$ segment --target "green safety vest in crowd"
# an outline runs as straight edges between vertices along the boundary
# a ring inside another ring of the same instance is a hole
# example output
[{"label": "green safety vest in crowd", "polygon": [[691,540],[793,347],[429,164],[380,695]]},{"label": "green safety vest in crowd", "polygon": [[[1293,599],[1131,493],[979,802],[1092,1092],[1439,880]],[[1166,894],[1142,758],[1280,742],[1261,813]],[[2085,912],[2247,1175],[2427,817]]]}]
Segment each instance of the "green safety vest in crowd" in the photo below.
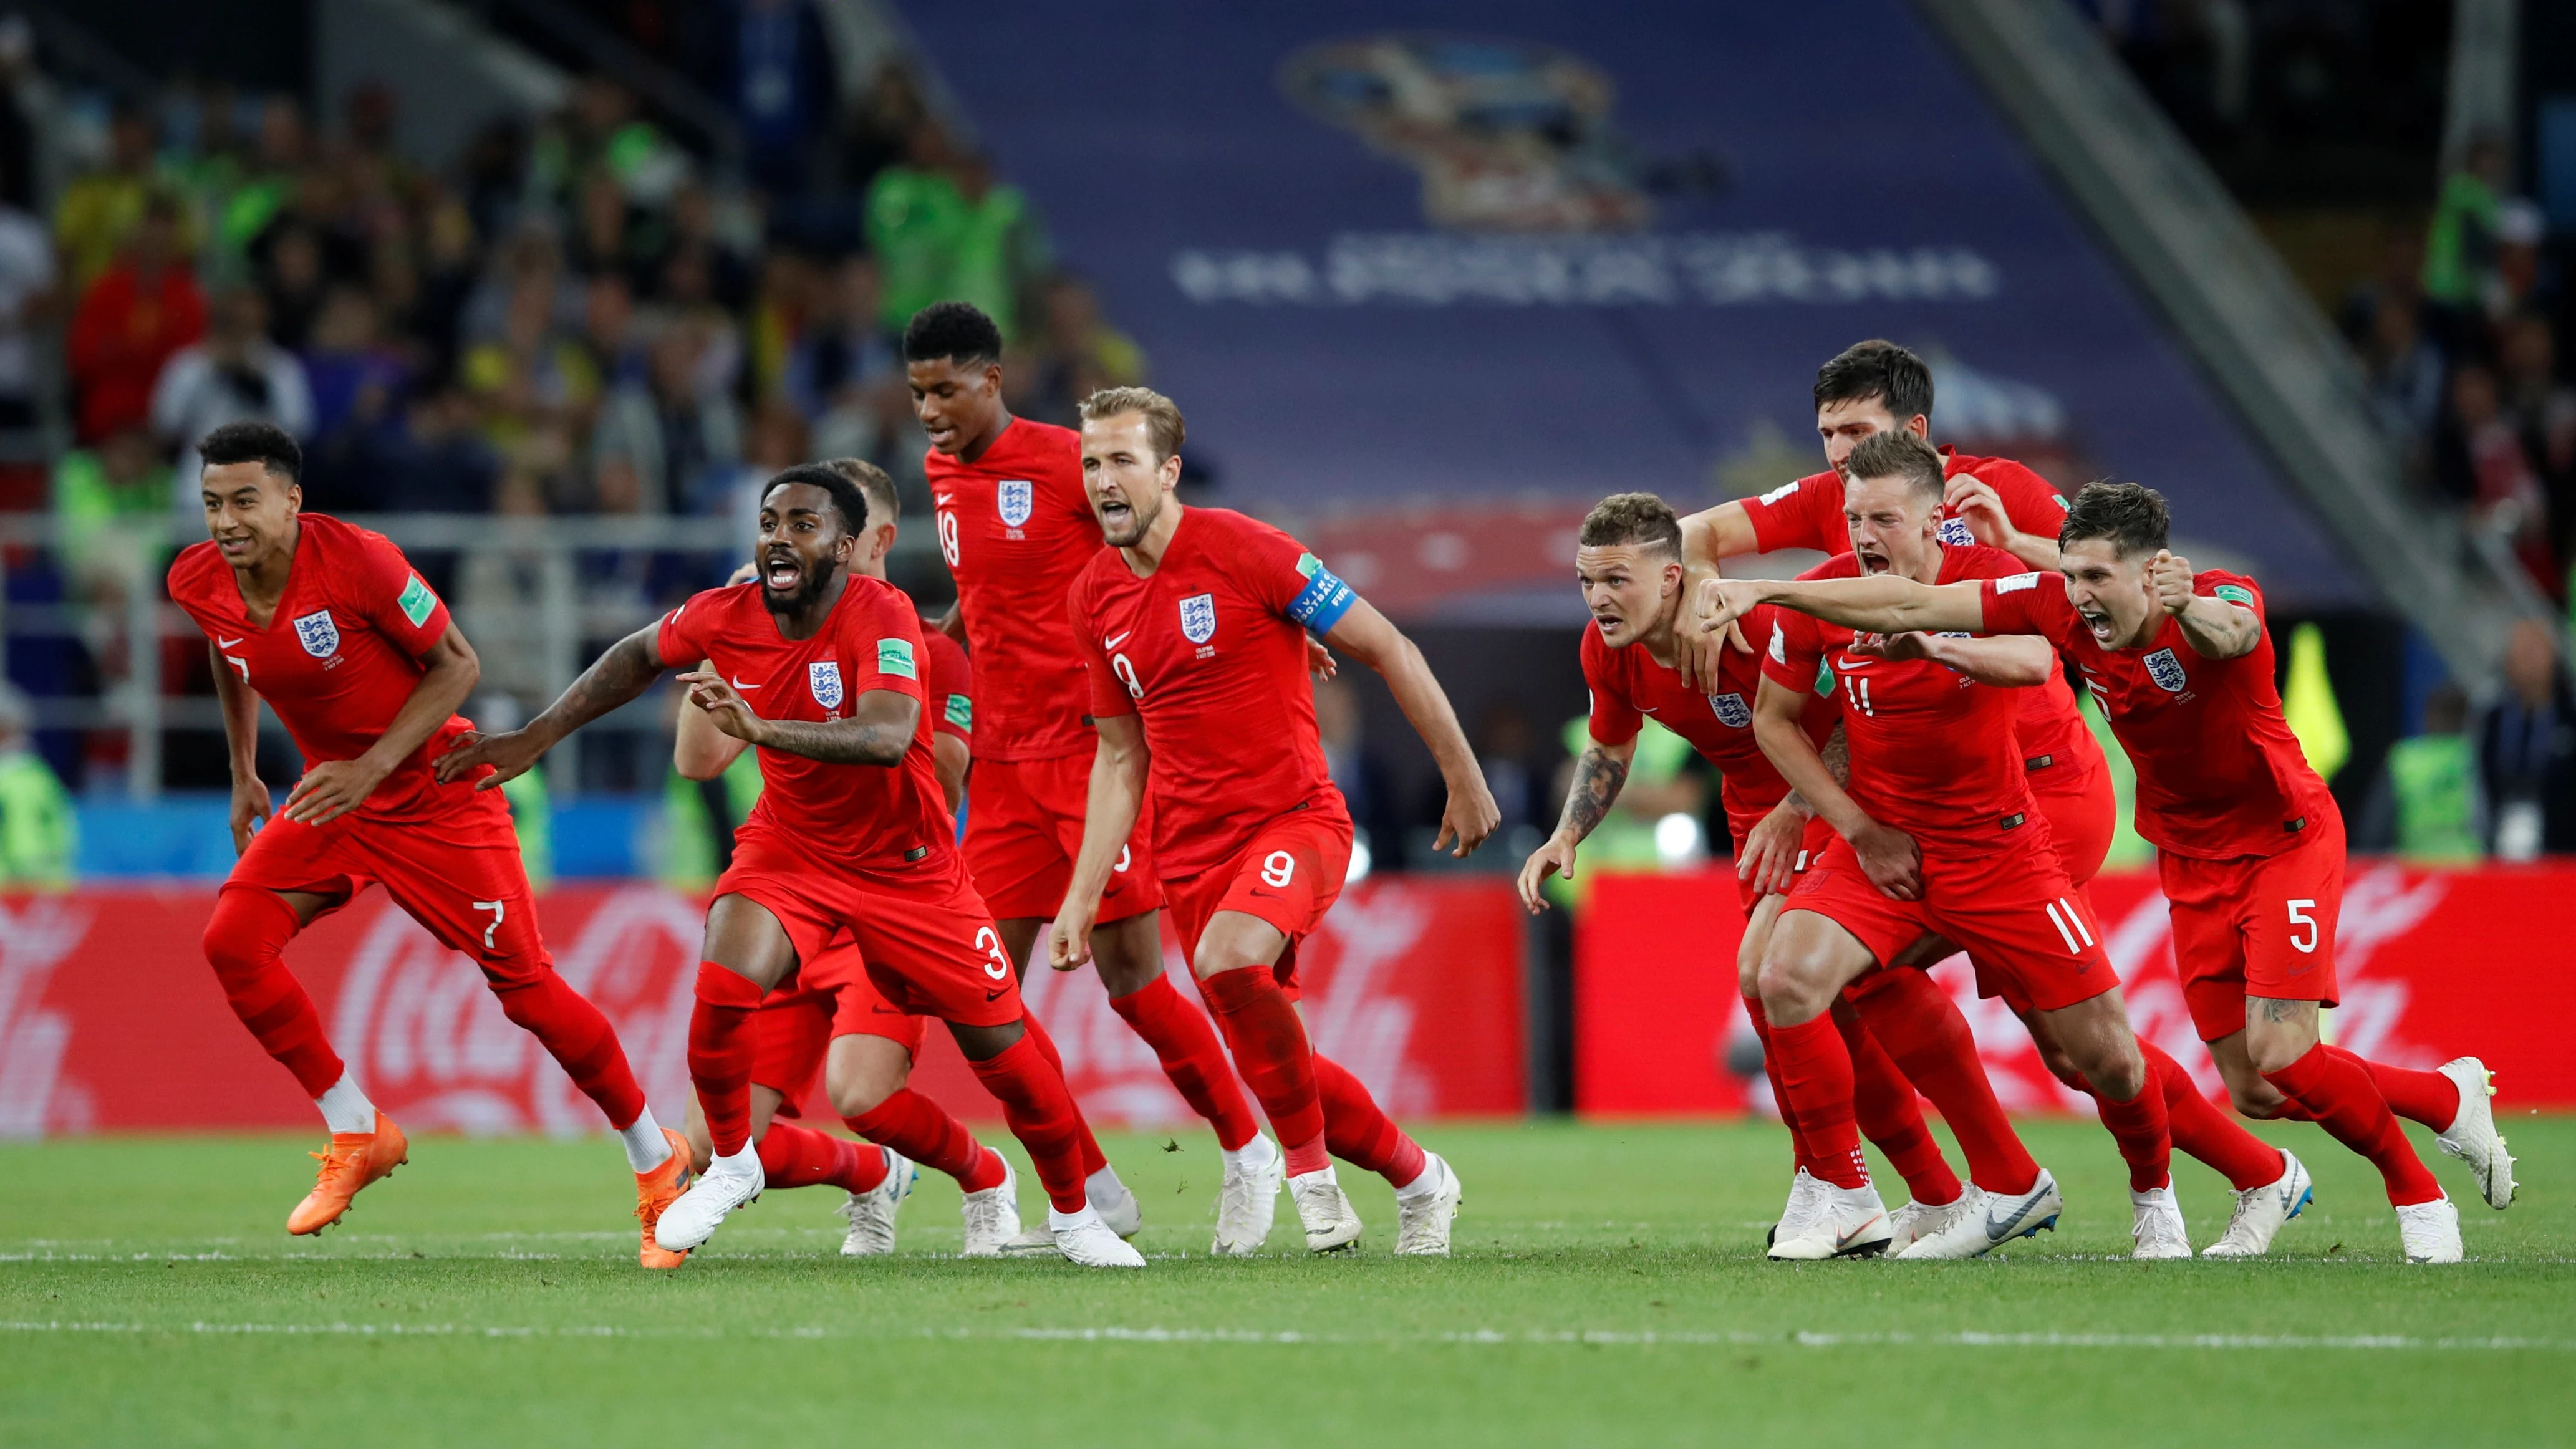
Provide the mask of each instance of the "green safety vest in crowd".
[{"label": "green safety vest in crowd", "polygon": [[21,747],[0,753],[0,883],[15,888],[59,889],[71,885],[78,838],[77,823],[70,796],[43,758]]},{"label": "green safety vest in crowd", "polygon": [[[695,892],[711,886],[719,874],[715,840],[705,806],[702,783],[682,777],[676,770],[670,774],[666,788],[662,879],[676,890]],[[733,828],[740,828],[764,787],[756,749],[744,749],[721,776]]]},{"label": "green safety vest in crowd", "polygon": [[550,801],[542,770],[533,767],[501,786],[522,851],[523,867],[532,889],[541,891],[550,887],[553,877]]},{"label": "green safety vest in crowd", "polygon": [[[1657,869],[1662,863],[1654,840],[1654,824],[1614,808],[1577,849],[1575,881],[1569,884],[1561,877],[1550,877],[1545,889],[1561,908],[1575,908],[1586,898],[1593,873],[1606,869]],[[1689,742],[1648,718],[1637,738],[1627,777],[1628,782],[1663,782],[1676,776],[1694,754]],[[1590,742],[1587,716],[1568,721],[1562,737],[1568,754],[1578,759]]]},{"label": "green safety vest in crowd", "polygon": [[2476,862],[2482,854],[2474,819],[2475,764],[2469,740],[2461,734],[2415,736],[2392,744],[2386,761],[2396,814],[2396,849],[2408,860],[2430,863]]}]

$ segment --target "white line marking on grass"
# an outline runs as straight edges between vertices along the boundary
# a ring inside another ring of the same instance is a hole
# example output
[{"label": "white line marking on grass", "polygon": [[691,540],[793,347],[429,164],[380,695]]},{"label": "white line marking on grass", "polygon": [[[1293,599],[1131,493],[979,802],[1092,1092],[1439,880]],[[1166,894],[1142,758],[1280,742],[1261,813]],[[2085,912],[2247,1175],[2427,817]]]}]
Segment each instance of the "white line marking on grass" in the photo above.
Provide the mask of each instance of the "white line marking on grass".
[{"label": "white line marking on grass", "polygon": [[1897,1346],[2030,1349],[2253,1351],[2275,1350],[2576,1352],[2576,1339],[2497,1336],[2328,1335],[1835,1332],[1541,1330],[1359,1335],[1278,1330],[1121,1327],[972,1329],[927,1328],[908,1333],[876,1333],[836,1326],[801,1326],[739,1331],[668,1326],[351,1323],[167,1323],[44,1320],[0,1322],[0,1333],[50,1333],[531,1338],[876,1339],[998,1340],[1170,1345],[1533,1346],[1739,1347],[1794,1346],[1821,1349]]}]

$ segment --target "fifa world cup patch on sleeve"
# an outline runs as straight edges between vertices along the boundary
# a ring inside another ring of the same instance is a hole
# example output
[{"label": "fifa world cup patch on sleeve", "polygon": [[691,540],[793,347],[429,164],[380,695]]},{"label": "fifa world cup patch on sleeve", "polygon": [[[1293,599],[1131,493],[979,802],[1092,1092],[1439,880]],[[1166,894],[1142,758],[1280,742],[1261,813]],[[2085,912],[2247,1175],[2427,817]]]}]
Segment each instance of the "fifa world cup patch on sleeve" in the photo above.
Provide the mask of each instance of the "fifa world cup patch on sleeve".
[{"label": "fifa world cup patch on sleeve", "polygon": [[1766,505],[1776,505],[1786,498],[1795,494],[1800,490],[1803,480],[1794,480],[1760,495],[1759,501]]},{"label": "fifa world cup patch on sleeve", "polygon": [[2233,604],[2250,608],[2254,606],[2254,597],[2251,591],[2240,586],[2231,584],[2219,584],[2212,589],[2213,596]]},{"label": "fifa world cup patch on sleeve", "polygon": [[1994,586],[1994,593],[2003,594],[2033,589],[2039,581],[2039,574],[2035,572],[2026,572],[1997,580]]},{"label": "fifa world cup patch on sleeve", "polygon": [[945,707],[945,718],[950,725],[962,730],[970,730],[972,726],[972,708],[970,695],[953,693],[947,696]]},{"label": "fifa world cup patch on sleeve", "polygon": [[1357,594],[1310,553],[1301,553],[1297,563],[1297,571],[1306,580],[1304,588],[1290,602],[1285,611],[1286,617],[1317,637],[1323,636],[1343,618],[1358,601]]},{"label": "fifa world cup patch on sleeve", "polygon": [[913,646],[909,641],[898,638],[881,638],[877,646],[877,670],[880,674],[908,679],[917,678]]},{"label": "fifa world cup patch on sleeve", "polygon": [[398,597],[398,607],[415,628],[425,624],[437,606],[437,598],[420,577],[414,572]]}]

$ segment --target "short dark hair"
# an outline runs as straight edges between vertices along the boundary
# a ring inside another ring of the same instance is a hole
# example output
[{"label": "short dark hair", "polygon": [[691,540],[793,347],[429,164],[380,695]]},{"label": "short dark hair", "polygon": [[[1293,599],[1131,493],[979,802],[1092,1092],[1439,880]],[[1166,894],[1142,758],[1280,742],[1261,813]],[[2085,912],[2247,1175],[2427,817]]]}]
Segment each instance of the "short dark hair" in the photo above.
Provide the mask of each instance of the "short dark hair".
[{"label": "short dark hair", "polygon": [[245,462],[261,462],[267,472],[292,484],[299,483],[304,454],[294,437],[282,428],[265,421],[241,420],[217,426],[200,440],[196,448],[203,465],[222,465]]},{"label": "short dark hair", "polygon": [[2170,513],[2166,499],[2158,492],[2138,484],[2096,481],[2085,484],[2073,498],[2059,534],[2060,547],[2081,540],[2101,539],[2111,541],[2118,556],[2125,558],[2164,550],[2169,544]]},{"label": "short dark hair", "polygon": [[900,515],[900,497],[895,483],[886,471],[873,463],[858,458],[843,457],[827,460],[827,466],[859,486],[866,498],[871,519],[880,511],[888,523],[898,522]]},{"label": "short dark hair", "polygon": [[1945,461],[1937,449],[1923,438],[1902,427],[1894,430],[1874,433],[1860,442],[1845,461],[1847,476],[1853,479],[1899,478],[1917,493],[1939,500],[1946,492]]},{"label": "short dark hair", "polygon": [[1831,403],[1880,398],[1900,427],[1917,414],[1928,417],[1933,409],[1934,391],[1931,370],[1919,357],[1902,347],[1882,339],[1872,339],[1851,345],[1819,369],[1813,395],[1818,410]]},{"label": "short dark hair", "polygon": [[779,487],[790,485],[807,485],[823,490],[830,498],[846,534],[855,536],[867,527],[869,515],[867,500],[860,486],[827,463],[800,463],[775,474],[762,489],[763,502]]},{"label": "short dark hair", "polygon": [[1642,492],[1628,492],[1608,496],[1591,508],[1578,528],[1578,545],[1588,547],[1634,545],[1666,551],[1678,559],[1682,545],[1682,532],[1676,512],[1656,494]]},{"label": "short dark hair", "polygon": [[994,320],[973,304],[947,300],[924,308],[915,314],[903,332],[903,358],[908,362],[946,359],[963,366],[977,367],[999,363],[1004,341]]}]

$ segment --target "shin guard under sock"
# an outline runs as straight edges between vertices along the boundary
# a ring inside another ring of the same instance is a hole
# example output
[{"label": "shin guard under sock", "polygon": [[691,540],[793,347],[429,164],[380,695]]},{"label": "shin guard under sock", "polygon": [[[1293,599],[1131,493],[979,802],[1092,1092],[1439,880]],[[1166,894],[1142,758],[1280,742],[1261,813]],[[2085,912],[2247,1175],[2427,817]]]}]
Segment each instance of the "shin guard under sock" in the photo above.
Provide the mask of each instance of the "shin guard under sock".
[{"label": "shin guard under sock", "polygon": [[[1033,1013],[1024,1012],[1022,1026],[1038,1051],[1054,1069],[1059,1078],[1068,1080],[1061,1055],[1043,1025]],[[1081,1153],[1085,1177],[1097,1174],[1109,1165],[1086,1121],[1077,1117],[1078,1133],[1077,1144]]]},{"label": "shin guard under sock", "polygon": [[2142,1192],[2170,1185],[2170,1135],[2164,1090],[2150,1067],[2136,1095],[2125,1101],[2116,1101],[2103,1091],[2092,1092],[2102,1122],[2111,1133],[2128,1168],[2131,1191]]},{"label": "shin guard under sock", "polygon": [[1330,1154],[1383,1177],[1393,1186],[1404,1187],[1419,1178],[1426,1166],[1426,1153],[1386,1115],[1357,1077],[1318,1052],[1310,1057],[1324,1118],[1326,1142]]},{"label": "shin guard under sock", "polygon": [[1266,964],[1227,970],[1204,979],[1202,984],[1231,1049],[1238,1070],[1267,1115],[1286,1157],[1288,1174],[1296,1177],[1328,1166],[1324,1115],[1316,1085],[1311,1048],[1302,1021]]},{"label": "shin guard under sock", "polygon": [[696,999],[691,1016],[687,1054],[690,1075],[701,1104],[715,1155],[731,1157],[739,1153],[749,1140],[749,1097],[756,1042],[749,1023],[766,991],[739,973],[712,962],[701,962],[696,982]]},{"label": "shin guard under sock", "polygon": [[1782,1081],[1794,1104],[1814,1156],[1813,1175],[1843,1188],[1859,1188],[1869,1182],[1852,1108],[1852,1070],[1847,1049],[1829,1015],[1793,1026],[1772,1025],[1772,1041],[1779,1053]]},{"label": "shin guard under sock", "polygon": [[2319,1048],[2366,1071],[2393,1113],[2401,1118],[2426,1126],[2438,1132],[2449,1127],[2458,1116],[2461,1100],[2458,1085],[2438,1071],[2396,1067],[2362,1058],[2339,1047],[2324,1044]]},{"label": "shin guard under sock", "polygon": [[2381,1171],[2392,1204],[2400,1206],[2428,1202],[2442,1195],[2438,1185],[2406,1139],[2397,1119],[2360,1061],[2319,1046],[2312,1048],[2289,1066],[2262,1075],[2285,1096],[2290,1098],[2335,1139],[2372,1162]]},{"label": "shin guard under sock", "polygon": [[970,1063],[977,1076],[1002,1106],[1009,1129],[1028,1152],[1055,1211],[1069,1214],[1081,1211],[1088,1199],[1081,1141],[1087,1130],[1059,1069],[1044,1057],[1032,1032],[991,1058]]},{"label": "shin guard under sock", "polygon": [[2202,1094],[2188,1072],[2168,1054],[2142,1039],[2138,1043],[2165,1101],[2172,1148],[2219,1171],[2239,1193],[2277,1181],[2284,1170],[2281,1152],[2256,1137]]},{"label": "shin guard under sock", "polygon": [[1154,1052],[1168,1080],[1200,1117],[1212,1125],[1221,1148],[1229,1152],[1243,1148],[1258,1129],[1251,1108],[1228,1062],[1212,1022],[1178,993],[1167,977],[1157,975],[1147,986],[1124,997],[1112,998],[1110,1005]]},{"label": "shin guard under sock", "polygon": [[1938,1109],[1957,1140],[1970,1169],[1970,1179],[1989,1192],[2012,1196],[2032,1189],[2040,1171],[2003,1112],[1979,1058],[1971,1030],[1944,990],[1923,971],[1902,968],[1872,972],[1855,984],[1851,996],[1864,1024],[1915,1087]]},{"label": "shin guard under sock", "polygon": [[767,1187],[781,1189],[820,1185],[836,1186],[854,1194],[869,1192],[881,1184],[888,1174],[883,1151],[876,1147],[838,1138],[784,1121],[773,1120],[757,1145]]},{"label": "shin guard under sock", "polygon": [[601,1012],[560,977],[549,964],[528,978],[492,983],[492,989],[506,1017],[535,1036],[584,1094],[594,1101],[615,1128],[634,1123],[647,1104],[612,1026]]},{"label": "shin guard under sock", "polygon": [[1793,1167],[1813,1174],[1813,1165],[1809,1146],[1798,1124],[1795,1112],[1781,1079],[1767,1016],[1757,996],[1744,996],[1742,1000],[1747,1011],[1749,1021],[1762,1048],[1764,1070],[1771,1089],[1775,1108],[1791,1138],[1793,1149]]},{"label": "shin guard under sock", "polygon": [[203,937],[203,949],[231,1009],[272,1058],[289,1069],[308,1098],[319,1099],[343,1077],[346,1067],[330,1045],[312,1001],[282,959],[282,950],[300,928],[292,909],[272,891],[237,886],[221,891]]},{"label": "shin guard under sock", "polygon": [[1003,1159],[976,1141],[969,1129],[932,1099],[909,1087],[899,1089],[866,1113],[842,1119],[853,1132],[956,1179],[963,1191],[974,1192],[997,1186],[1005,1179]]},{"label": "shin guard under sock", "polygon": [[1853,1062],[1855,1119],[1863,1137],[1882,1152],[1905,1181],[1911,1198],[1928,1205],[1956,1202],[1963,1188],[1944,1158],[1923,1117],[1914,1088],[1858,1018],[1849,1001],[1837,1000],[1831,1013]]}]

